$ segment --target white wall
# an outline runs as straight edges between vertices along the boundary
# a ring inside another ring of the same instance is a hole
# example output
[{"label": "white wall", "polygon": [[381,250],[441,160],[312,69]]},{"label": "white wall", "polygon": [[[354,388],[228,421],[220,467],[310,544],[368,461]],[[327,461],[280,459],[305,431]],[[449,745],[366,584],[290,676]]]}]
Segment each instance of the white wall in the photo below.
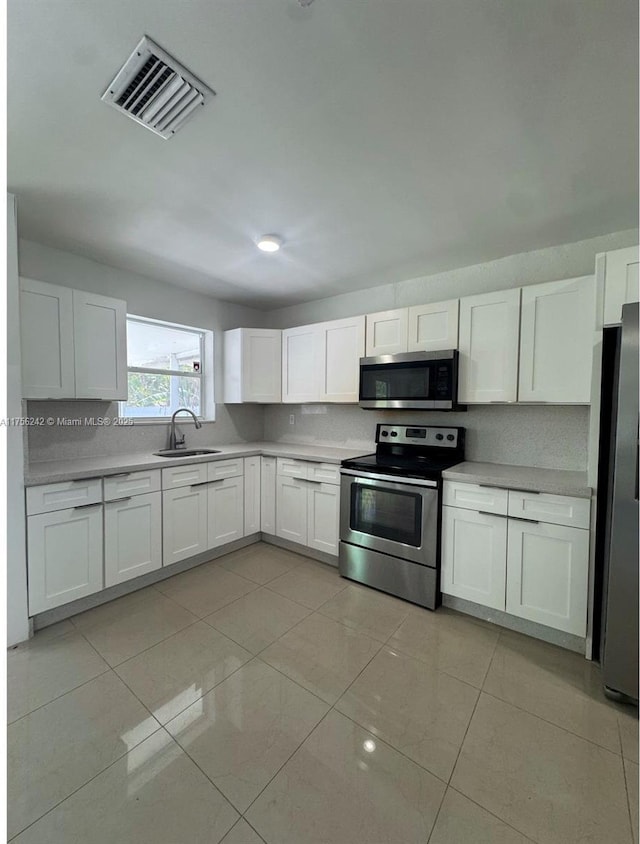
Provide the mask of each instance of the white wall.
[{"label": "white wall", "polygon": [[267,315],[268,327],[284,328],[394,308],[440,301],[481,293],[592,274],[595,270],[595,254],[638,244],[638,230],[629,230],[577,242],[510,256],[493,261],[437,274],[400,281],[389,279],[389,284],[270,311]]},{"label": "white wall", "polygon": [[[26,553],[26,532],[24,506],[23,445],[23,429],[19,427],[7,427],[7,486],[7,645],[11,646],[27,639],[29,635],[27,603]],[[20,336],[19,325],[18,247],[15,197],[8,193],[7,201],[7,416],[12,417],[22,417]]]},{"label": "white wall", "polygon": [[[214,370],[216,409],[216,422],[203,424],[202,430],[197,431],[186,423],[182,423],[189,442],[193,445],[263,439],[263,409],[255,406],[223,405],[222,330],[238,327],[262,327],[265,322],[265,313],[255,309],[222,301],[206,295],[125,271],[31,241],[19,239],[20,272],[22,276],[126,300],[128,313],[214,330]],[[137,425],[133,428],[105,429],[68,429],[55,427],[28,432],[29,461],[34,461],[95,454],[123,453],[164,447],[169,425]],[[43,409],[42,403],[29,402],[30,413],[58,417],[68,417],[78,410],[78,403],[48,402]],[[117,416],[117,407],[108,403],[93,403],[90,414],[86,403],[81,404],[82,415]]]}]

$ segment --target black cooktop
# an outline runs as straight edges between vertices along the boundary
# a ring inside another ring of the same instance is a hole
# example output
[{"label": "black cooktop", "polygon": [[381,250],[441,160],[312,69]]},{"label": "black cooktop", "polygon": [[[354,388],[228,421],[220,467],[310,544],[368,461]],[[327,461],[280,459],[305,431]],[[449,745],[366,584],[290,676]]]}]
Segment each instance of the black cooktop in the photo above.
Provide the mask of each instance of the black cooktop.
[{"label": "black cooktop", "polygon": [[443,471],[464,461],[464,428],[414,425],[415,426],[378,424],[376,431],[377,449],[375,453],[348,459],[342,462],[342,467],[350,470],[431,480],[439,480]]},{"label": "black cooktop", "polygon": [[453,456],[446,455],[440,458],[428,456],[412,457],[397,455],[385,455],[371,454],[342,461],[342,467],[354,470],[384,474],[405,476],[414,478],[439,479],[443,471],[461,462],[459,455]]}]

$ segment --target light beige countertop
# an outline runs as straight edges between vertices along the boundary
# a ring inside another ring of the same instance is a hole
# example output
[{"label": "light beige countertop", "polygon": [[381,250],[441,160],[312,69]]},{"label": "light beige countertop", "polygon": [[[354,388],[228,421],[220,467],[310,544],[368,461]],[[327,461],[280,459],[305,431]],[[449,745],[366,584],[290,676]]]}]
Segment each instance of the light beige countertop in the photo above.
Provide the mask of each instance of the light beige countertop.
[{"label": "light beige countertop", "polygon": [[30,464],[25,471],[25,486],[30,486],[151,469],[167,468],[172,466],[215,461],[238,457],[246,457],[257,455],[281,457],[338,464],[345,459],[366,453],[366,447],[345,448],[274,442],[256,442],[227,445],[213,444],[209,447],[219,450],[218,454],[208,454],[189,457],[171,458],[158,457],[152,453],[140,453],[106,456],[60,461],[44,461]]},{"label": "light beige countertop", "polygon": [[466,461],[444,471],[443,476],[444,480],[463,482],[521,490],[587,498],[591,498],[592,490],[587,484],[587,473],[583,472],[529,467],[512,465]]}]

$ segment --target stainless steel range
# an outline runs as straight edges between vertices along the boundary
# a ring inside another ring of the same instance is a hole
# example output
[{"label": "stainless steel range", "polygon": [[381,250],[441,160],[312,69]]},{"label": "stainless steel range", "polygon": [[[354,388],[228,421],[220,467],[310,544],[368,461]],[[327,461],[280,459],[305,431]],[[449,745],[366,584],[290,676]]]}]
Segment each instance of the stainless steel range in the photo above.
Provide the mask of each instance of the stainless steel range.
[{"label": "stainless steel range", "polygon": [[341,465],[341,489],[339,570],[342,575],[434,610],[440,603],[440,544],[442,471],[464,460],[465,428],[377,424],[376,432],[376,453],[343,461]]}]

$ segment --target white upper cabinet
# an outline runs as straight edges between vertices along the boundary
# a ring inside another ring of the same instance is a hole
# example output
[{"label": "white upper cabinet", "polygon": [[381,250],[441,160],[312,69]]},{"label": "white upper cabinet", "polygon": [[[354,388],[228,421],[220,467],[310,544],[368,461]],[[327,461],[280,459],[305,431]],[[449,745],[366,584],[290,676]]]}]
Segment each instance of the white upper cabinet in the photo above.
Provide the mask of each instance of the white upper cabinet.
[{"label": "white upper cabinet", "polygon": [[590,400],[595,319],[595,280],[592,275],[578,278],[524,287],[522,291],[521,314],[520,363],[518,399],[524,401],[588,404]]},{"label": "white upper cabinet", "polygon": [[21,278],[21,339],[23,366],[23,398],[69,398],[115,400],[127,400],[126,305],[124,301]]},{"label": "white upper cabinet", "polygon": [[359,361],[365,352],[365,316],[356,317],[324,323],[319,326],[320,334],[320,360],[322,367],[319,400],[329,402],[357,403],[359,395]]},{"label": "white upper cabinet", "polygon": [[408,334],[408,308],[400,308],[366,315],[366,357],[407,352]]},{"label": "white upper cabinet", "polygon": [[467,297],[460,300],[459,342],[459,385],[458,400],[463,403],[515,402],[517,397],[518,373],[518,351],[520,304],[520,289],[511,289],[503,291]]},{"label": "white upper cabinet", "polygon": [[73,298],[72,289],[23,278],[20,281],[20,312],[23,397],[51,399],[75,397],[73,324]]},{"label": "white upper cabinet", "polygon": [[408,344],[407,351],[437,351],[458,348],[459,300],[455,299],[450,301],[425,305],[413,306],[408,309]]},{"label": "white upper cabinet", "polygon": [[639,247],[631,247],[606,253],[605,258],[604,320],[604,325],[616,324],[621,322],[621,312],[623,304],[640,301],[639,270]]},{"label": "white upper cabinet", "polygon": [[351,318],[287,329],[282,331],[282,399],[283,403],[328,402],[358,402],[359,360],[364,354],[365,316]]},{"label": "white upper cabinet", "polygon": [[126,302],[75,290],[73,290],[76,397],[86,399],[127,400],[127,392]]},{"label": "white upper cabinet", "polygon": [[320,358],[321,334],[318,324],[287,329],[282,331],[282,403],[300,403],[317,401],[319,397],[318,376],[318,365]]},{"label": "white upper cabinet", "polygon": [[280,330],[240,328],[224,332],[224,403],[279,403],[281,399],[282,355],[282,334]]}]

